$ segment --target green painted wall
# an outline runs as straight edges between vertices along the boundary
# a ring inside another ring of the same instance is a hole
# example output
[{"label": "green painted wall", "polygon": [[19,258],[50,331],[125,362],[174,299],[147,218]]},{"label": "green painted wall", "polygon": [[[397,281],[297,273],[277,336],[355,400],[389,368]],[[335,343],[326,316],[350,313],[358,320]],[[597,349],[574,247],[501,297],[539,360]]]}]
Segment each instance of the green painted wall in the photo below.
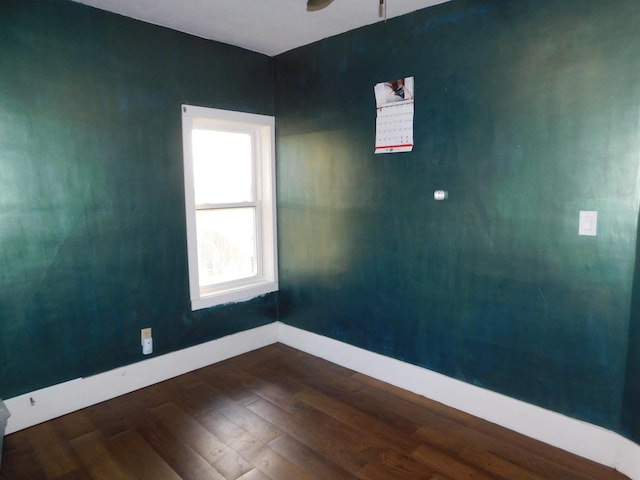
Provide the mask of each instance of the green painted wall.
[{"label": "green painted wall", "polygon": [[622,414],[622,423],[623,433],[633,439],[640,444],[640,236],[639,234],[636,249],[635,270],[629,332],[628,355],[624,400]]},{"label": "green painted wall", "polygon": [[242,304],[193,314],[188,305],[180,104],[187,103],[273,115],[273,60],[269,57],[138,22],[67,1],[51,0],[3,0],[0,4],[0,397],[6,398],[52,384],[142,360],[138,329],[153,326],[155,354],[164,353],[273,321],[277,312],[275,295]]},{"label": "green painted wall", "polygon": [[[6,398],[59,382],[141,360],[138,329],[152,325],[157,355],[273,321],[279,316],[285,322],[403,360],[612,429],[640,441],[640,270],[636,264],[640,85],[640,4],[635,0],[519,0],[459,0],[300,48],[272,60],[268,57],[156,27],[61,0],[5,0],[0,3],[0,397]],[[194,314],[188,305],[179,105],[183,102],[278,116],[278,167],[281,294]],[[374,83],[407,75],[416,76],[416,148],[412,153],[374,156]],[[599,237],[578,237],[577,220],[581,208],[600,211]],[[432,192],[443,187],[451,193],[448,202],[435,203]]]},{"label": "green painted wall", "polygon": [[[633,425],[638,439],[640,377],[624,379],[628,367],[638,372],[639,354],[626,355],[629,344],[637,352],[640,343],[637,317],[632,344],[629,335],[638,216],[638,174],[640,90],[640,4],[635,0],[454,0],[449,3],[312,44],[276,57],[276,115],[278,119],[279,228],[281,281],[280,312],[283,322],[438,371],[468,382],[627,434]],[[375,122],[374,83],[411,75],[416,76],[415,149],[409,154],[373,155]],[[599,211],[598,237],[577,236],[579,210]],[[450,191],[446,203],[432,200],[436,188]],[[623,402],[631,420],[621,424]]]}]

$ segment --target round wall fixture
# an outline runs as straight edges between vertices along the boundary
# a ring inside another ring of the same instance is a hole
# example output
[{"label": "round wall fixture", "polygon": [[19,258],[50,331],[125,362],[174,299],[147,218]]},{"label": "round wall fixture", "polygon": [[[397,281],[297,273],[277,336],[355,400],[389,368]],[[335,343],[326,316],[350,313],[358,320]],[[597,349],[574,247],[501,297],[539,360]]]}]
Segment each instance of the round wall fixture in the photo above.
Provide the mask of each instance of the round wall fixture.
[{"label": "round wall fixture", "polygon": [[448,197],[448,192],[444,190],[436,190],[434,193],[434,199],[438,201],[442,201],[447,199]]}]

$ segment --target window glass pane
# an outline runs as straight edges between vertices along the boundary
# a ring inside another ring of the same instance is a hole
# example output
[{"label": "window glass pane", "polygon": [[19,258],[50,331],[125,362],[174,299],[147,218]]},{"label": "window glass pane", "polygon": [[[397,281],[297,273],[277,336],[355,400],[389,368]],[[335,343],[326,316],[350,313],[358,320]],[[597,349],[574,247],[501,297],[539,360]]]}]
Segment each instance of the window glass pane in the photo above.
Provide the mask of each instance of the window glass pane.
[{"label": "window glass pane", "polygon": [[195,198],[196,205],[207,203],[232,203],[248,201],[253,201],[252,142],[251,134],[209,130],[193,129],[192,136],[193,160],[194,164]]},{"label": "window glass pane", "polygon": [[233,208],[229,209],[220,209],[200,210],[196,211],[199,279],[201,287],[255,276],[257,271],[255,225],[255,213],[254,208]]}]

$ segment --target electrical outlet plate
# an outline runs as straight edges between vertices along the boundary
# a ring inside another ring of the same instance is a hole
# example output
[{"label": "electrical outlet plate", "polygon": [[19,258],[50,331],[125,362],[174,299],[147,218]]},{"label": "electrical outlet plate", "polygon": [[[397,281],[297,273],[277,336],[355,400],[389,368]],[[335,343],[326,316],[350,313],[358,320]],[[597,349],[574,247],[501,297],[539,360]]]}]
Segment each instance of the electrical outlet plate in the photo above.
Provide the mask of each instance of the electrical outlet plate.
[{"label": "electrical outlet plate", "polygon": [[141,329],[141,343],[142,345],[145,339],[150,339],[152,336],[152,328],[150,327],[146,328]]}]

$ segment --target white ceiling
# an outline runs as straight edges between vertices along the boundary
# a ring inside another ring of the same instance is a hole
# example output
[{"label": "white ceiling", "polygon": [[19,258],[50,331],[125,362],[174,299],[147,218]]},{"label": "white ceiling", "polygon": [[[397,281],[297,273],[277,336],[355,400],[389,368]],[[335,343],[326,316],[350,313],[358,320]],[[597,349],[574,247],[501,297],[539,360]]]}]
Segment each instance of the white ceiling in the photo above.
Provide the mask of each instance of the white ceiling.
[{"label": "white ceiling", "polygon": [[[81,3],[150,23],[170,28],[208,39],[219,41],[272,56],[312,42],[370,24],[381,21],[378,15],[379,0],[336,0],[325,9],[314,12],[306,12],[306,0],[74,0]],[[397,16],[444,2],[449,0],[386,0],[388,19]]]}]

